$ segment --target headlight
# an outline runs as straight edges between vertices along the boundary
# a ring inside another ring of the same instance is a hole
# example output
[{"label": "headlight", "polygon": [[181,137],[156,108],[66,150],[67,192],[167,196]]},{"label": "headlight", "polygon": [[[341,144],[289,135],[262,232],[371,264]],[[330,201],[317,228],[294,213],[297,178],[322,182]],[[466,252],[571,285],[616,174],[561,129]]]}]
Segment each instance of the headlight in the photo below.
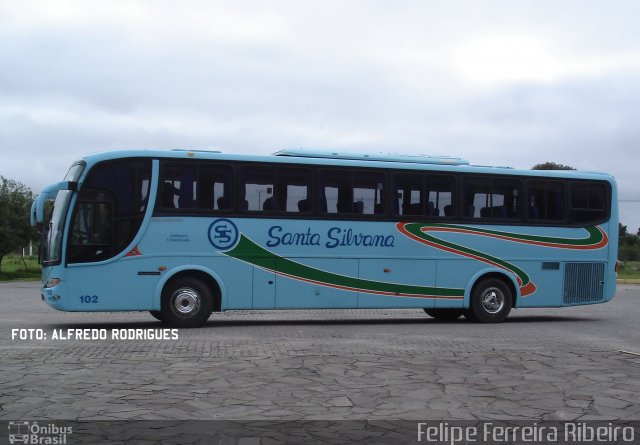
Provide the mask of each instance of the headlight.
[{"label": "headlight", "polygon": [[61,280],[57,278],[52,278],[48,280],[47,281],[44,285],[44,288],[51,288],[57,286],[59,283],[60,285]]}]

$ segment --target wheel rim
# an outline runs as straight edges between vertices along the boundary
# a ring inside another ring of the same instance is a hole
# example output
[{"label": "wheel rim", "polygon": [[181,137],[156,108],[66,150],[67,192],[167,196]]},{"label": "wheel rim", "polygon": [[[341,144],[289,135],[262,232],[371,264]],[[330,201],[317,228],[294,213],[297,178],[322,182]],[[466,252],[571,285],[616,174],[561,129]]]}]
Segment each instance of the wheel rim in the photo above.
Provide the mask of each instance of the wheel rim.
[{"label": "wheel rim", "polygon": [[505,304],[505,297],[503,292],[499,289],[495,287],[490,287],[484,291],[481,299],[482,305],[483,310],[490,314],[496,314],[500,312],[503,308]]},{"label": "wheel rim", "polygon": [[201,303],[201,297],[193,288],[180,288],[174,292],[171,299],[172,303],[171,307],[174,313],[179,317],[186,318],[193,316],[199,311]]}]

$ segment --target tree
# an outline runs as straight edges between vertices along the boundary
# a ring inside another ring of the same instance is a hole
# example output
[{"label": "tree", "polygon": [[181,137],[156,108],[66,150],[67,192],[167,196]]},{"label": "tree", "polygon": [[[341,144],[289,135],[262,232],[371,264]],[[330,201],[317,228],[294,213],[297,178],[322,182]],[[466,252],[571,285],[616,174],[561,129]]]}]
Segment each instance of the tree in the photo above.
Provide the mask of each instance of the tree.
[{"label": "tree", "polygon": [[620,234],[619,243],[619,259],[623,261],[638,261],[640,258],[640,236],[628,232],[626,225],[619,223]]},{"label": "tree", "polygon": [[576,170],[573,167],[553,162],[545,162],[543,163],[534,165],[531,170]]},{"label": "tree", "polygon": [[628,234],[627,230],[627,226],[619,222],[619,238],[623,238],[624,237]]},{"label": "tree", "polygon": [[3,257],[21,247],[24,247],[37,236],[36,230],[30,225],[29,218],[30,207],[33,200],[33,193],[29,188],[19,182],[0,176],[0,269]]}]

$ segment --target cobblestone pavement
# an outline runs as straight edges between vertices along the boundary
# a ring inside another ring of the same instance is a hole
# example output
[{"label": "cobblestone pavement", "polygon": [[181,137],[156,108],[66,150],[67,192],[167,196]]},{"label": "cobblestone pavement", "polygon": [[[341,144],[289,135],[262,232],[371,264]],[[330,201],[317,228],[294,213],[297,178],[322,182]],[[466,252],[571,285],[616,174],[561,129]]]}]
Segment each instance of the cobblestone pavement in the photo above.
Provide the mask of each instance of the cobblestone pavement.
[{"label": "cobblestone pavement", "polygon": [[[0,284],[3,311],[0,315],[0,419],[121,420],[201,419],[240,420],[433,419],[487,420],[496,419],[570,420],[640,419],[640,354],[640,335],[636,321],[640,315],[640,286],[620,286],[617,297],[610,304],[560,309],[518,310],[502,325],[481,325],[460,321],[444,323],[429,318],[421,310],[355,310],[244,312],[214,314],[205,328],[179,331],[177,340],[51,340],[54,329],[158,329],[164,327],[145,313],[59,313],[40,302],[36,283]],[[12,329],[42,329],[48,340],[12,340]]]}]

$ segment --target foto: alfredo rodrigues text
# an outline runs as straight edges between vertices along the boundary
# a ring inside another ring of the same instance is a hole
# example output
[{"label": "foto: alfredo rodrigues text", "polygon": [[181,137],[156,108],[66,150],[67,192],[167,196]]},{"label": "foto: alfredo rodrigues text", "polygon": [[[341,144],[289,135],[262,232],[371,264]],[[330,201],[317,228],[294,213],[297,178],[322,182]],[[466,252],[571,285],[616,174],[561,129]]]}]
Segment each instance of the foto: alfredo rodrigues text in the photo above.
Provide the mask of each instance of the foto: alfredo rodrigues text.
[{"label": "foto: alfredo rodrigues text", "polygon": [[66,329],[53,329],[50,333],[43,329],[29,328],[15,328],[11,330],[11,340],[54,340],[58,341],[75,340],[179,340],[179,334],[178,329],[173,329],[165,328],[161,329],[145,328],[124,328],[120,329],[116,328],[108,329],[87,328],[83,329],[70,328]]}]

